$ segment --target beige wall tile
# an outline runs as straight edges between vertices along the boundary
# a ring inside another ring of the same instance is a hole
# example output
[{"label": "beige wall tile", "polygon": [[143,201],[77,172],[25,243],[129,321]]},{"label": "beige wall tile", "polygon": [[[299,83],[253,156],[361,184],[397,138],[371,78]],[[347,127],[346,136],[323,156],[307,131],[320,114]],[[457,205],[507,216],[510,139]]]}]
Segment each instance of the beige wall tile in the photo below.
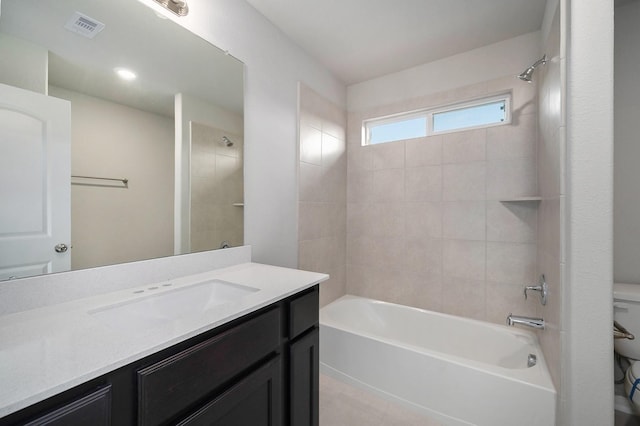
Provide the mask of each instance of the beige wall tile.
[{"label": "beige wall tile", "polygon": [[405,212],[404,205],[400,203],[384,203],[380,204],[372,204],[370,209],[367,213],[368,218],[371,222],[367,233],[372,236],[391,237],[395,237],[403,235],[405,228]]},{"label": "beige wall tile", "polygon": [[487,162],[486,181],[487,195],[487,199],[494,200],[507,199],[517,197],[524,197],[538,195],[537,184],[537,175],[535,158],[524,158],[517,159],[494,161]]},{"label": "beige wall tile", "polygon": [[402,262],[406,267],[406,271],[413,274],[425,276],[435,275],[440,276],[442,275],[443,240],[439,239],[423,238],[414,238],[408,237],[406,240],[406,252],[405,257]]},{"label": "beige wall tile", "polygon": [[523,292],[524,286],[512,283],[500,283],[488,280],[486,287],[486,320],[494,323],[505,324],[507,316],[511,313],[515,315],[535,317],[536,313],[536,304],[539,304],[536,297],[531,297],[525,301]]},{"label": "beige wall tile", "polygon": [[341,140],[346,140],[346,129],[347,127],[345,111],[333,104],[328,103],[327,108],[323,116],[322,123],[322,132],[333,136]]},{"label": "beige wall tile", "polygon": [[346,144],[344,139],[340,139],[326,133],[322,133],[321,138],[321,157],[322,155],[321,165],[326,168],[333,167],[336,163],[341,162],[341,163],[346,161]]},{"label": "beige wall tile", "polygon": [[435,311],[442,311],[442,299],[443,279],[441,274],[435,273],[422,273],[418,274],[407,272],[405,276],[408,283],[411,283],[411,287],[414,291],[413,300],[409,305],[424,309]]},{"label": "beige wall tile", "polygon": [[444,165],[443,168],[442,197],[444,201],[482,200],[485,200],[485,186],[486,166],[484,162],[476,163]]},{"label": "beige wall tile", "polygon": [[322,167],[317,165],[301,162],[299,165],[299,201],[315,201],[318,194],[319,188],[323,174]]},{"label": "beige wall tile", "polygon": [[487,242],[487,280],[491,281],[507,283],[514,283],[524,288],[524,285],[534,285],[536,276],[536,269],[537,249],[535,244],[517,243]]},{"label": "beige wall tile", "polygon": [[442,309],[447,313],[480,320],[484,320],[486,316],[486,308],[485,304],[486,298],[486,292],[484,279],[468,279],[449,277],[444,280],[442,288]]},{"label": "beige wall tile", "polygon": [[408,168],[405,172],[405,197],[406,201],[411,202],[440,201],[442,198],[442,166],[421,166],[423,167]]},{"label": "beige wall tile", "polygon": [[537,134],[537,117],[534,113],[515,117],[510,125],[506,125],[493,127],[487,129],[487,160],[518,158],[536,158]]},{"label": "beige wall tile", "polygon": [[477,280],[484,279],[486,270],[486,243],[482,241],[443,240],[443,274],[445,281],[451,278],[463,278],[473,280]]},{"label": "beige wall tile", "polygon": [[485,201],[457,201],[455,202],[445,202],[442,204],[443,214],[443,238],[448,239],[473,240],[484,241],[486,238],[486,210]]},{"label": "beige wall tile", "polygon": [[[316,183],[317,192],[315,198],[319,201],[340,203],[344,204],[346,199],[347,181],[347,176],[345,172],[346,168],[344,163],[341,161],[330,167],[321,167],[321,175]],[[301,172],[302,170],[302,163],[301,165]]]},{"label": "beige wall tile", "polygon": [[541,201],[539,209],[539,230],[538,234],[540,249],[546,252],[560,263],[564,262],[563,247],[562,249],[563,239],[561,217],[561,208],[562,198],[548,198]]},{"label": "beige wall tile", "polygon": [[373,171],[356,171],[347,173],[347,203],[365,203],[373,201]]},{"label": "beige wall tile", "polygon": [[[412,99],[349,115],[347,149],[348,161],[347,192],[347,292],[482,319],[503,323],[505,315],[489,315],[490,309],[511,303],[523,289],[506,287],[504,296],[500,294],[502,279],[535,275],[535,263],[537,258],[538,206],[534,203],[516,204],[498,203],[500,198],[537,195],[537,136],[536,89],[509,76],[488,82],[433,95]],[[514,124],[364,147],[360,146],[362,120],[415,109],[435,107],[466,100],[488,93],[502,93],[513,91]],[[494,278],[490,302],[488,287],[485,283],[489,276]],[[505,253],[501,242],[514,249]]]},{"label": "beige wall tile", "polygon": [[467,131],[450,133],[443,135],[443,163],[464,163],[482,161],[486,160],[487,128]]},{"label": "beige wall tile", "polygon": [[322,135],[321,131],[308,125],[301,124],[300,129],[300,161],[307,163],[318,165],[322,165]]},{"label": "beige wall tile", "polygon": [[377,260],[373,258],[374,249],[373,251],[373,237],[358,235],[347,235],[347,263],[355,265],[367,265]]},{"label": "beige wall tile", "polygon": [[370,291],[372,284],[371,277],[374,275],[371,268],[367,266],[347,263],[346,267],[347,273],[347,281],[346,290],[348,294],[365,297],[372,297]]},{"label": "beige wall tile", "polygon": [[535,114],[538,110],[537,97],[537,83],[532,81],[532,84],[517,84],[512,87],[512,106],[513,114],[516,115]]},{"label": "beige wall tile", "polygon": [[346,239],[347,217],[347,159],[345,138],[346,112],[327,101],[302,84],[300,90],[300,155],[299,170],[298,264],[300,268],[329,274],[331,278],[320,286],[320,304],[324,305],[346,293],[346,278],[347,244]]},{"label": "beige wall tile", "polygon": [[531,243],[536,242],[537,238],[538,209],[539,203],[534,201],[532,202],[513,202],[487,201],[487,241],[515,242],[524,242]]},{"label": "beige wall tile", "polygon": [[565,128],[561,127],[549,134],[542,134],[540,138],[539,157],[538,156],[539,181],[540,193],[546,197],[555,197],[565,193],[564,186],[564,176],[562,172],[566,154],[565,135]]},{"label": "beige wall tile", "polygon": [[405,163],[407,168],[418,167],[432,165],[438,165],[442,163],[442,136],[429,136],[431,137],[412,139],[405,141],[405,152],[406,158]]},{"label": "beige wall tile", "polygon": [[349,237],[356,236],[363,236],[370,235],[373,224],[371,210],[373,205],[365,203],[349,203],[347,206],[347,233]]},{"label": "beige wall tile", "polygon": [[374,170],[393,169],[405,168],[405,145],[404,141],[398,141],[396,142],[385,143],[373,145],[369,147],[372,153],[372,165]]},{"label": "beige wall tile", "polygon": [[377,202],[387,202],[396,201],[400,202],[404,201],[405,185],[405,169],[384,169],[382,170],[374,170],[372,178],[372,201]]},{"label": "beige wall tile", "polygon": [[373,169],[372,152],[372,147],[365,147],[358,145],[348,144],[347,152],[348,168],[348,172],[354,172],[369,171]]},{"label": "beige wall tile", "polygon": [[405,204],[405,212],[406,224],[405,233],[408,238],[418,238],[422,237],[437,238],[442,238],[442,203],[438,201],[436,202],[424,202],[416,203],[410,202]]}]

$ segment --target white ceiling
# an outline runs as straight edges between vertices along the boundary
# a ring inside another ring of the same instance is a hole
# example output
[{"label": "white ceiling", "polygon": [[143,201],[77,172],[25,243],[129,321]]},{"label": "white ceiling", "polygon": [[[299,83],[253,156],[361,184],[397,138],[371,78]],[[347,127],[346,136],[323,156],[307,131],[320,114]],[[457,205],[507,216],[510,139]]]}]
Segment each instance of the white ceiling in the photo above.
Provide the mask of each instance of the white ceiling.
[{"label": "white ceiling", "polygon": [[346,84],[352,84],[450,56],[540,29],[547,0],[292,0],[246,0],[255,8],[306,51],[318,60]]}]

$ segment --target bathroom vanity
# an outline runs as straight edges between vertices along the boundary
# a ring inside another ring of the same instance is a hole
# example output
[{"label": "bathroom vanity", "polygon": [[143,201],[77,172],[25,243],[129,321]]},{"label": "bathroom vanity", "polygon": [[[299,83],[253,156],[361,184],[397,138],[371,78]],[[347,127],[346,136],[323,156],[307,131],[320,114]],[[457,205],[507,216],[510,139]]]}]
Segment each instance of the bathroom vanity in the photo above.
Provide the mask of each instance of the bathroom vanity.
[{"label": "bathroom vanity", "polygon": [[[318,283],[326,279],[327,275],[251,263],[246,263],[205,273],[127,289],[0,317],[1,364],[0,425],[26,424],[95,425],[223,425],[318,425]],[[211,305],[212,298],[224,300],[220,304]],[[187,303],[191,308],[174,316]]]}]

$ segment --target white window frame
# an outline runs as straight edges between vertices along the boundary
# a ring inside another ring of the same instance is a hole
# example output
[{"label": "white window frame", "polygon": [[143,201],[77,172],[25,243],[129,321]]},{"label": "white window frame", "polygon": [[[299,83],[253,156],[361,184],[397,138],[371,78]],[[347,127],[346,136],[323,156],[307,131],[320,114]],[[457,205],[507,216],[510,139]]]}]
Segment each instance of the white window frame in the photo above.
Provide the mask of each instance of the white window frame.
[{"label": "white window frame", "polygon": [[[444,134],[498,126],[510,124],[512,119],[511,106],[512,93],[510,92],[500,94],[447,105],[431,109],[425,109],[406,112],[364,120],[362,124],[362,138],[361,143],[363,146],[370,145],[378,145],[370,143],[370,130],[372,126],[383,125],[422,117],[426,117],[427,129],[426,127],[425,137]],[[492,103],[505,101],[505,120],[498,123],[489,123],[476,126],[464,127],[442,131],[434,131],[433,125],[434,115],[438,114]],[[397,140],[377,143],[380,144],[398,141],[406,139],[397,139]]]}]

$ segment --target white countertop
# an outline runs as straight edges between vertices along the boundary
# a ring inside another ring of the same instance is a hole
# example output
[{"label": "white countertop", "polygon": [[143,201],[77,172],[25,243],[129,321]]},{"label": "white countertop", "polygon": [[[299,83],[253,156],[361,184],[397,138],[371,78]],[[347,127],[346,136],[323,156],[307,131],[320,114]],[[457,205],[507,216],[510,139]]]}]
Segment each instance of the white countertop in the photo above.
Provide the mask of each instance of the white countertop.
[{"label": "white countertop", "polygon": [[[92,379],[228,322],[328,279],[329,275],[253,263],[244,263],[238,265],[161,282],[156,285],[146,285],[67,302],[0,316],[0,418]],[[161,321],[156,327],[147,322],[142,325],[132,321],[123,326],[107,322],[90,313],[108,306],[173,291],[211,278],[258,289],[237,301],[215,306],[196,314],[187,314],[171,321]]]}]

